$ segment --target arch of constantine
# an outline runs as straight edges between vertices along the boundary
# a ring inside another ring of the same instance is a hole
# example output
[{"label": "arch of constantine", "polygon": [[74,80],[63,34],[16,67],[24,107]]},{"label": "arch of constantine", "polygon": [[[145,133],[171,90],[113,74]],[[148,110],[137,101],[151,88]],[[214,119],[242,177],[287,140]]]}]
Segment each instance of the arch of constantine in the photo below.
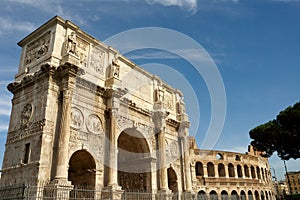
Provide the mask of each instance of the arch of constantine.
[{"label": "arch of constantine", "polygon": [[274,199],[268,160],[252,149],[246,154],[217,151],[207,151],[198,149],[193,138],[189,137],[190,122],[186,113],[182,93],[163,82],[160,78],[149,73],[126,58],[113,48],[102,43],[86,33],[73,23],[56,16],[41,26],[18,43],[22,50],[19,68],[14,82],[8,85],[8,89],[13,93],[11,117],[8,131],[0,184],[2,188],[17,185],[28,184],[40,187],[48,186],[70,188],[63,194],[66,200],[75,188],[81,186],[96,191],[112,191],[110,199],[119,199],[124,191],[131,192],[142,192],[166,198],[208,199],[229,199]]}]

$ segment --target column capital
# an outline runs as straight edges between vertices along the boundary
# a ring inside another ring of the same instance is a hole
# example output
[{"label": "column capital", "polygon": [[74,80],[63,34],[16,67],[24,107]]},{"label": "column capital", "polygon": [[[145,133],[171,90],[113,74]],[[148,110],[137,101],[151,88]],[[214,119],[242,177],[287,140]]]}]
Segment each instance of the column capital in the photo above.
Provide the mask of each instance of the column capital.
[{"label": "column capital", "polygon": [[158,110],[153,113],[153,117],[152,119],[154,123],[155,133],[159,133],[163,131],[165,129],[166,125],[166,117],[170,114],[167,112],[163,112],[165,111]]}]

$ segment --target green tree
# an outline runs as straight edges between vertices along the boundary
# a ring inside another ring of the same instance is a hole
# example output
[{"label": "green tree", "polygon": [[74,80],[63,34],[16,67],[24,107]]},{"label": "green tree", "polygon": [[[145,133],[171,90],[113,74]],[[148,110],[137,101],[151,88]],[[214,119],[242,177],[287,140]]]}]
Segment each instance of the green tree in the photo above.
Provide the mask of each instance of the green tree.
[{"label": "green tree", "polygon": [[288,160],[291,158],[295,159],[300,158],[300,101],[293,106],[291,106],[280,112],[275,119],[263,124],[256,127],[249,132],[250,136],[253,140],[251,143],[256,150],[265,152],[265,156],[270,157],[276,150],[279,157],[283,160]]}]

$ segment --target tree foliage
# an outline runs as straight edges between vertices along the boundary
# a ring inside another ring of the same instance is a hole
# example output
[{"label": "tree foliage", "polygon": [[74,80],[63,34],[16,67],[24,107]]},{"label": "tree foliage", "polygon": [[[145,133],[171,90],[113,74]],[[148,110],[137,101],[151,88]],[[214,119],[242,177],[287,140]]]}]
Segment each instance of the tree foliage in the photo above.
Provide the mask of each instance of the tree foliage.
[{"label": "tree foliage", "polygon": [[266,156],[270,157],[276,150],[279,157],[283,160],[288,160],[291,158],[295,159],[300,158],[300,101],[293,106],[291,106],[280,112],[275,119],[263,124],[256,127],[249,132],[250,136],[253,140],[251,143],[257,151],[264,151]]}]

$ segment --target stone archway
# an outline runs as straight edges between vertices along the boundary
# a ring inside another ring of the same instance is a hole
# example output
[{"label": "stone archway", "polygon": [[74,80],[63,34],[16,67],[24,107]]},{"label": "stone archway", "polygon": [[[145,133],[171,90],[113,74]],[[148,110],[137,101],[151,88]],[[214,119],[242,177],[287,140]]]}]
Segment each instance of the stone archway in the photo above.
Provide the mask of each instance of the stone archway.
[{"label": "stone archway", "polygon": [[168,185],[169,189],[173,192],[171,193],[178,193],[178,185],[176,172],[172,169],[174,168],[171,168],[171,167],[167,169],[168,181]]},{"label": "stone archway", "polygon": [[135,129],[126,129],[122,131],[118,138],[118,183],[121,188],[126,191],[144,191],[151,192],[152,188],[151,187],[151,161],[150,150],[147,142],[143,135]]},{"label": "stone archway", "polygon": [[96,164],[94,159],[91,154],[84,150],[79,150],[74,153],[71,157],[69,162],[68,179],[75,187],[82,187],[94,189],[95,188],[95,184],[96,174],[95,176],[96,168]]}]

